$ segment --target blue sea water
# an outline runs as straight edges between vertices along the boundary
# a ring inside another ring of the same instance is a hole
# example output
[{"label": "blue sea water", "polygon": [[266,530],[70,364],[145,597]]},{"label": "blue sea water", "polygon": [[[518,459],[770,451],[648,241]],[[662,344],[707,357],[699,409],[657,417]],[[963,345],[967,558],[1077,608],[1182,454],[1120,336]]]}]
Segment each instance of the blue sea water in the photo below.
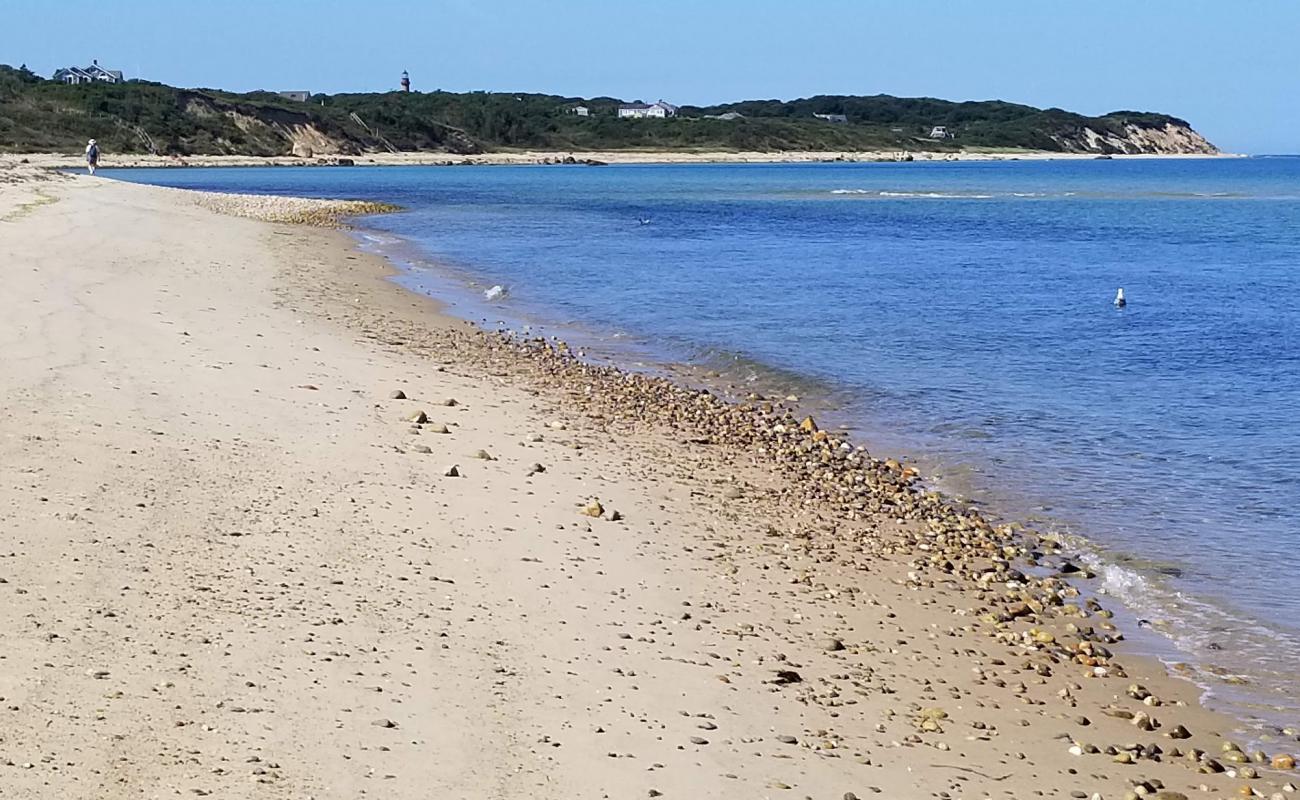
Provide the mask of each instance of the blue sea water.
[{"label": "blue sea water", "polygon": [[[1195,663],[1215,696],[1261,718],[1300,717],[1300,592],[1296,556],[1300,551],[1300,158],[1240,159],[566,167],[402,167],[115,170],[114,178],[198,189],[384,200],[409,210],[365,221],[370,241],[401,258],[406,285],[449,297],[463,313],[557,326],[611,352],[721,367],[770,387],[823,396],[834,420],[853,426],[872,451],[917,459],[940,487],[974,499],[1001,516],[1062,534],[1101,571],[1101,586],[1166,636],[1162,657]],[[1250,677],[1245,689],[1216,682],[1214,669]],[[497,283],[509,289],[502,300],[487,304],[480,291]],[[1110,303],[1120,286],[1130,300],[1122,310]]]}]

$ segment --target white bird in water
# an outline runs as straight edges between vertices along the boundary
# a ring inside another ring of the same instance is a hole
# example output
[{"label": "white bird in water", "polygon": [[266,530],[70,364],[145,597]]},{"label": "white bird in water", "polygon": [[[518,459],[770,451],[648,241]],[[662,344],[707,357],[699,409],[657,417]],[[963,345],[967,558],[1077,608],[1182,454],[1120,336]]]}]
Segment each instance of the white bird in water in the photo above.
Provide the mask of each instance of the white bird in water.
[{"label": "white bird in water", "polygon": [[1113,303],[1117,308],[1124,308],[1127,303],[1125,297],[1123,288],[1119,288]]},{"label": "white bird in water", "polygon": [[649,225],[652,221],[648,218],[639,218],[638,221],[640,225]]}]

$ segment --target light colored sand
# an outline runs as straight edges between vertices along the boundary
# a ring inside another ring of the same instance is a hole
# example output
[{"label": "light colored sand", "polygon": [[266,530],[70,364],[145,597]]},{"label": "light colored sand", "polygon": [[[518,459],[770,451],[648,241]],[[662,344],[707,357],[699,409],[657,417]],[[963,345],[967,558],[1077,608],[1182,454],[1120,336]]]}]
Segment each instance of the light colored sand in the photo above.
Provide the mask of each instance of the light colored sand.
[{"label": "light colored sand", "polygon": [[[1268,797],[1286,777],[1247,781],[1198,774],[1181,759],[1119,766],[1107,755],[1069,756],[1063,733],[1099,745],[1146,742],[1216,751],[1231,723],[1199,709],[1193,688],[1136,659],[1124,659],[1130,678],[1094,679],[1038,649],[997,640],[979,620],[981,602],[959,581],[907,580],[914,554],[872,555],[864,537],[888,538],[895,523],[875,518],[849,527],[780,499],[771,469],[756,455],[693,442],[684,432],[580,413],[585,387],[550,384],[382,278],[387,266],[355,251],[341,233],[221,216],[172,192],[91,179],[0,185],[0,778],[0,798],[639,798],[790,798],[1069,797],[1072,790],[1120,799],[1134,779],[1161,779],[1169,789],[1215,798],[1249,782]],[[1162,729],[1148,733],[1100,711],[1105,703],[1157,716]],[[1123,693],[1135,681],[1176,706],[1145,707]],[[591,519],[578,510],[593,495],[625,520]],[[1161,736],[1181,721],[1196,735],[1186,743]],[[947,714],[931,731],[920,727],[932,708]],[[433,423],[416,428],[406,420],[422,409]],[[797,672],[801,683],[778,683],[778,670]]]}]

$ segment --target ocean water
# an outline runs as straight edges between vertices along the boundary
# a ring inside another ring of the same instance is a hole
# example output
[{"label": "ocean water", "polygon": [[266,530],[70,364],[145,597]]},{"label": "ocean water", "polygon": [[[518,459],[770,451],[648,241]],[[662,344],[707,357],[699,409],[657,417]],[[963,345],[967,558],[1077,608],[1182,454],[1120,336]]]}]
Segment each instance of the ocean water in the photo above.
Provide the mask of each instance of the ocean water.
[{"label": "ocean water", "polygon": [[[702,364],[767,388],[820,398],[822,412],[879,455],[904,455],[921,463],[932,482],[1001,516],[1061,535],[1099,570],[1098,590],[1118,597],[1142,624],[1144,646],[1168,661],[1188,662],[1213,699],[1244,715],[1284,723],[1300,719],[1300,158],[872,164],[409,168],[405,167],[104,170],[121,179],[198,189],[384,200],[405,206],[405,213],[365,220],[363,239],[404,265],[403,283],[448,299],[461,315],[580,338],[594,349],[631,359]],[[494,302],[481,296],[493,284],[508,291]],[[1130,302],[1119,310],[1110,301],[1122,286]]]}]

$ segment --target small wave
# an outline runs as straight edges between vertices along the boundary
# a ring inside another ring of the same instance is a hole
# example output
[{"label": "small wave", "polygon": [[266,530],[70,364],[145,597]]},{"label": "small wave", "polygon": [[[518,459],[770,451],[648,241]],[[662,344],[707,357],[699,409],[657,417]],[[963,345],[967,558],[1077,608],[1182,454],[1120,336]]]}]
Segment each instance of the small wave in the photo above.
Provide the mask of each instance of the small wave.
[{"label": "small wave", "polygon": [[366,244],[378,247],[390,246],[401,243],[403,240],[395,236],[380,233],[370,230],[363,230],[356,234],[361,241]]},{"label": "small wave", "polygon": [[[1156,644],[1155,656],[1200,687],[1205,694],[1231,706],[1243,717],[1265,725],[1288,721],[1297,709],[1294,661],[1300,657],[1300,640],[1283,631],[1262,624],[1202,596],[1194,596],[1178,589],[1169,579],[1182,576],[1177,566],[1153,561],[1138,561],[1133,566],[1095,547],[1092,542],[1070,535],[1057,535],[1059,541],[1096,575],[1095,592],[1118,600],[1122,608],[1172,649],[1166,651]],[[1249,683],[1238,687],[1236,679],[1246,677]]]}]

